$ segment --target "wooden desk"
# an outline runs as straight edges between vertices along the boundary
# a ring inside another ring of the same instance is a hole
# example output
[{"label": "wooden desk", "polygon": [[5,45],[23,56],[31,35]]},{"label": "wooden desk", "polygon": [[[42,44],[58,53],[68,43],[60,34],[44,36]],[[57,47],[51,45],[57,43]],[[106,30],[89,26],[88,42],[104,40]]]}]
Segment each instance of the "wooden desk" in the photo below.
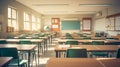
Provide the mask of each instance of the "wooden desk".
[{"label": "wooden desk", "polygon": [[8,42],[17,43],[21,40],[28,40],[34,43],[37,43],[38,47],[38,58],[40,55],[40,51],[39,53],[40,49],[40,46],[42,46],[42,42],[44,42],[44,40],[42,39],[3,39],[6,40]]},{"label": "wooden desk", "polygon": [[[120,42],[120,40],[76,40],[80,43],[85,43],[95,41],[104,41],[106,43],[116,42]],[[65,43],[67,41],[75,41],[75,39],[61,39],[57,41],[60,43]]]},{"label": "wooden desk", "polygon": [[[49,37],[47,36],[43,37],[39,37],[40,39],[44,39],[44,49],[46,49],[47,52],[48,48],[48,45]],[[44,52],[45,52],[46,51],[44,51]]]},{"label": "wooden desk", "polygon": [[[87,37],[89,37],[93,40],[105,40],[107,38],[105,37],[94,37],[88,36],[84,37],[76,36],[72,36],[73,38],[77,40],[81,40]],[[63,39],[67,39],[66,38],[65,36],[63,36],[59,38]]]},{"label": "wooden desk", "polygon": [[71,45],[67,47],[65,45],[65,48],[63,44],[63,46],[61,45],[56,45],[55,49],[56,55],[56,57],[60,57],[60,52],[65,52],[68,48],[72,48],[77,47],[78,49],[78,47],[82,48],[86,48],[87,50],[87,52],[96,52],[94,51],[101,52],[116,52],[119,47],[120,49],[120,46],[118,45]]},{"label": "wooden desk", "polygon": [[0,57],[0,67],[7,67],[7,66],[12,59],[12,57]]},{"label": "wooden desk", "polygon": [[[29,39],[32,39],[31,41],[36,43],[35,40],[39,41],[41,43],[44,40],[44,52],[45,52],[45,50],[47,51],[48,48],[48,44],[47,41],[49,41],[49,37],[48,36],[44,36],[44,37],[38,37],[39,39],[34,39],[34,37],[31,36],[31,37],[25,37]],[[34,41],[32,41],[32,40],[34,40]],[[39,40],[42,40],[42,41]],[[32,38],[33,38],[33,39]]]},{"label": "wooden desk", "polygon": [[25,45],[13,44],[0,44],[0,48],[4,48],[2,47],[6,48],[13,47],[17,48],[18,51],[27,51],[28,53],[28,67],[30,67],[30,61],[31,51],[33,51],[36,47],[36,45]]},{"label": "wooden desk", "polygon": [[47,63],[46,66],[47,67],[120,67],[120,59],[112,58],[50,58]]}]

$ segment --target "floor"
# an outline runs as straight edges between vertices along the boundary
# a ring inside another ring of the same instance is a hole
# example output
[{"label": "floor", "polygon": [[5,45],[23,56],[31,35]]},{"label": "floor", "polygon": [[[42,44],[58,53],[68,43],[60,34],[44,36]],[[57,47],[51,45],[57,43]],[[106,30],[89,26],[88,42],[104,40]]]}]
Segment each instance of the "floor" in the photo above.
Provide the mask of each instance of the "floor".
[{"label": "floor", "polygon": [[[54,46],[55,46],[57,42],[54,38],[52,44],[49,44],[49,48],[48,49],[45,53],[46,54],[42,54],[39,59],[40,61],[38,67],[45,67],[47,62],[49,59],[50,58],[55,57]],[[36,67],[35,64],[34,67]]]}]

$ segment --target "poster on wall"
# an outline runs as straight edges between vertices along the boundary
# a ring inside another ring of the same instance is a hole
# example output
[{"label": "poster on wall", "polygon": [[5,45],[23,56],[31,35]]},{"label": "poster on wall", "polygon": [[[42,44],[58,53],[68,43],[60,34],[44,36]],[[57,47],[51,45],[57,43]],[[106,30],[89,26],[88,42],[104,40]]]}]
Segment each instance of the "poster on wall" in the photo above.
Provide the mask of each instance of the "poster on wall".
[{"label": "poster on wall", "polygon": [[83,18],[83,23],[82,21],[83,26],[82,24],[82,30],[85,31],[90,31],[91,29],[91,18]]},{"label": "poster on wall", "polygon": [[90,24],[91,26],[90,20],[84,20],[84,25],[83,23],[84,30],[90,30]]},{"label": "poster on wall", "polygon": [[56,24],[52,25],[52,28],[58,28],[58,26],[59,25]]}]

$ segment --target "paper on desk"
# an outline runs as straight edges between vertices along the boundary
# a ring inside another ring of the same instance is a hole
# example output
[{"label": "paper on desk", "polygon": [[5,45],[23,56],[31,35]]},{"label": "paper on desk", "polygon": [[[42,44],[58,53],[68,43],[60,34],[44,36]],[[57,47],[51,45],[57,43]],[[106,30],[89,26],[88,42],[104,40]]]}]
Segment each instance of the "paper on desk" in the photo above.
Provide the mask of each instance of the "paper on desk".
[{"label": "paper on desk", "polygon": [[72,47],[69,49],[81,49],[83,47]]},{"label": "paper on desk", "polygon": [[71,46],[69,45],[59,45],[60,48],[69,48]]}]

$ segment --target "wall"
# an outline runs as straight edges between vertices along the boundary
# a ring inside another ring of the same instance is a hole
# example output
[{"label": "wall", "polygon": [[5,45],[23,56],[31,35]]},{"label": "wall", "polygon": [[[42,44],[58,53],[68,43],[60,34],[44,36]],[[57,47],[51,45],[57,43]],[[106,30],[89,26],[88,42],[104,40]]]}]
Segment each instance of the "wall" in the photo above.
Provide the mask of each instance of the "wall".
[{"label": "wall", "polygon": [[96,31],[94,32],[99,31],[104,31],[108,33],[108,36],[117,36],[115,35],[120,34],[120,31],[107,31],[106,24],[108,21],[108,19],[106,17],[110,15],[117,14],[115,13],[120,13],[120,11],[119,6],[113,6],[115,7],[111,7],[101,10],[102,14],[103,15],[96,16],[96,13],[94,16],[94,24],[93,22],[94,26],[93,24],[94,27],[93,31]]},{"label": "wall", "polygon": [[94,31],[106,31],[105,25],[106,23],[106,19],[104,18],[100,18],[102,19],[95,20],[94,29]]},{"label": "wall", "polygon": [[[91,17],[92,19],[93,15],[46,15],[44,16],[45,19],[44,19],[44,25],[48,25],[48,26],[51,26],[51,18],[60,18],[60,21],[62,21],[62,20],[80,20],[82,22],[82,18],[84,18],[84,17]],[[80,32],[81,30],[62,30],[60,29],[60,33],[64,34],[64,33],[69,32],[69,33],[72,33],[72,32]],[[60,22],[60,24],[62,23]],[[60,28],[62,28],[60,27]]]},{"label": "wall", "polygon": [[[24,33],[23,28],[24,24],[23,26],[24,19],[23,21],[23,15],[24,11],[30,13],[30,14],[34,14],[36,16],[41,18],[41,14],[26,6],[20,3],[15,0],[0,0],[0,17],[2,17],[2,19],[0,19],[2,24],[2,32],[1,30],[0,35],[3,35],[1,36],[0,37],[5,37],[10,34],[15,35],[20,33]],[[7,28],[7,22],[8,24],[7,18],[8,20],[7,16],[7,12],[8,6],[14,7],[14,8],[18,10],[18,17],[19,31],[18,32],[8,33],[6,32]],[[28,33],[27,31],[26,33]]]}]

